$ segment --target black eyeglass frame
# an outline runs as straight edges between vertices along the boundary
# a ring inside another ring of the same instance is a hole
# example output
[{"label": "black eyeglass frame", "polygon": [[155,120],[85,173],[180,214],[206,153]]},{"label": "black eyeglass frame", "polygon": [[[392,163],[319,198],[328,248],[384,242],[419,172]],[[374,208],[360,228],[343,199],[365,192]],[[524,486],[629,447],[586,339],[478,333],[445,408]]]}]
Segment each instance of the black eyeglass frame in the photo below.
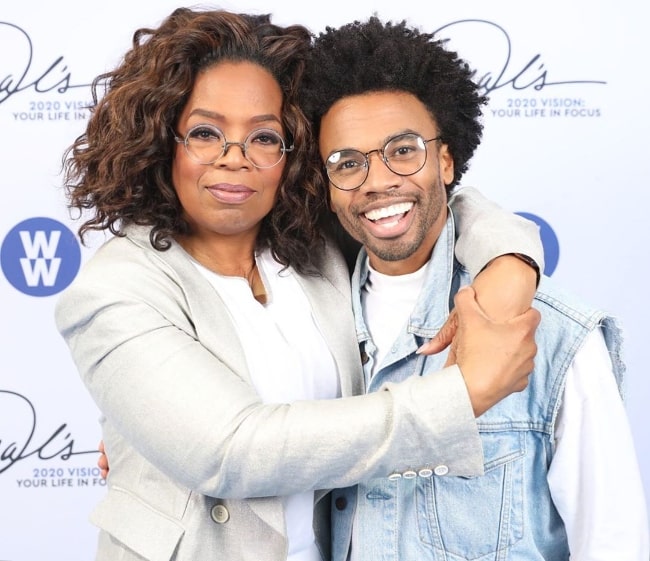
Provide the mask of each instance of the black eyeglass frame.
[{"label": "black eyeglass frame", "polygon": [[[413,175],[419,172],[425,165],[428,157],[427,144],[434,141],[443,139],[441,135],[428,139],[417,133],[408,132],[395,135],[388,139],[381,148],[371,150],[365,153],[355,149],[349,149],[337,150],[328,155],[325,164],[325,170],[329,180],[335,188],[344,191],[354,191],[360,189],[366,181],[369,174],[370,161],[369,156],[375,152],[379,154],[380,158],[386,167],[392,172],[400,176],[405,177]],[[420,140],[424,147],[424,159],[421,165],[414,171],[407,173],[402,173],[393,169],[390,164],[388,159],[385,155],[385,150],[388,145],[398,139],[407,136],[411,136]],[[341,187],[334,181],[330,174],[330,170],[326,164],[333,155],[342,152],[355,152],[362,155],[365,161],[364,167],[365,171],[363,178],[357,187]]]}]

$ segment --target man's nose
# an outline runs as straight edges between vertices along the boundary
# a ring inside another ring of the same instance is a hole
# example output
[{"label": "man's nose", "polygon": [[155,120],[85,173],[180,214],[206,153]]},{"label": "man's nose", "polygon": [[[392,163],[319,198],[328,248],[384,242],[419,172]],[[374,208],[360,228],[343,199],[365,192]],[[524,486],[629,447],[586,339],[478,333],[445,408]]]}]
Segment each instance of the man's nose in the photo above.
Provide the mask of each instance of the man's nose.
[{"label": "man's nose", "polygon": [[383,156],[379,150],[373,150],[367,154],[368,168],[368,174],[365,182],[360,189],[369,192],[381,192],[401,186],[403,181],[402,177],[391,170],[386,163]]}]

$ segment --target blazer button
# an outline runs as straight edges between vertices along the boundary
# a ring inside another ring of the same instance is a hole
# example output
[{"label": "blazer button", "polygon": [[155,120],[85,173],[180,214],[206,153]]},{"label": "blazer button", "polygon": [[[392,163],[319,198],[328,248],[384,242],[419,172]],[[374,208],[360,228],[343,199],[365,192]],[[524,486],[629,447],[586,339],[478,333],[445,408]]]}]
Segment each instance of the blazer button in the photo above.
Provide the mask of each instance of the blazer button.
[{"label": "blazer button", "polygon": [[222,504],[217,504],[212,507],[210,513],[211,517],[214,522],[218,524],[223,524],[229,520],[229,512],[227,508]]},{"label": "blazer button", "polygon": [[345,497],[341,496],[335,499],[335,506],[337,510],[342,511],[346,509],[347,505],[347,500]]}]

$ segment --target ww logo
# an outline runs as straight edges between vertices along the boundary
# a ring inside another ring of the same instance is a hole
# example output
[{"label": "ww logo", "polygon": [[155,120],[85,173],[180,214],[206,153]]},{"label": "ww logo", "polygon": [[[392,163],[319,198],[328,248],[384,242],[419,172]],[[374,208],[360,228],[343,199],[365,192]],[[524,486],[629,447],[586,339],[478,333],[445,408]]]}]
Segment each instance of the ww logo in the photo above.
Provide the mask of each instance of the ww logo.
[{"label": "ww logo", "polygon": [[79,270],[81,258],[79,244],[73,233],[64,224],[49,218],[39,217],[26,220],[16,225],[6,236],[0,251],[0,265],[7,279],[14,288],[28,295],[35,296],[48,296],[58,293],[70,284]]}]

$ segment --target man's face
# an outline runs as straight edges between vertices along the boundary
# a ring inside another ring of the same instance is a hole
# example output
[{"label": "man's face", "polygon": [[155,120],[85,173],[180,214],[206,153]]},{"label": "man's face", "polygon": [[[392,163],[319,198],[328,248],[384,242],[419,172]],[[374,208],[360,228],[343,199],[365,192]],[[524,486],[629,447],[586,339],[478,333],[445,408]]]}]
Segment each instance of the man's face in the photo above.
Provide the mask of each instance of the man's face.
[{"label": "man's face", "polygon": [[[453,161],[446,145],[434,140],[426,144],[427,158],[423,168],[413,175],[403,176],[396,174],[385,165],[377,151],[370,155],[368,177],[357,190],[344,191],[337,188],[330,182],[331,207],[348,233],[366,247],[372,267],[381,273],[395,275],[412,272],[423,266],[430,257],[433,248],[447,217],[445,185],[453,180]],[[319,146],[321,156],[324,162],[334,152],[345,149],[356,149],[363,153],[382,148],[389,139],[404,133],[417,133],[425,140],[439,136],[436,123],[424,105],[414,95],[403,92],[375,92],[343,98],[334,104],[322,119]]]}]

